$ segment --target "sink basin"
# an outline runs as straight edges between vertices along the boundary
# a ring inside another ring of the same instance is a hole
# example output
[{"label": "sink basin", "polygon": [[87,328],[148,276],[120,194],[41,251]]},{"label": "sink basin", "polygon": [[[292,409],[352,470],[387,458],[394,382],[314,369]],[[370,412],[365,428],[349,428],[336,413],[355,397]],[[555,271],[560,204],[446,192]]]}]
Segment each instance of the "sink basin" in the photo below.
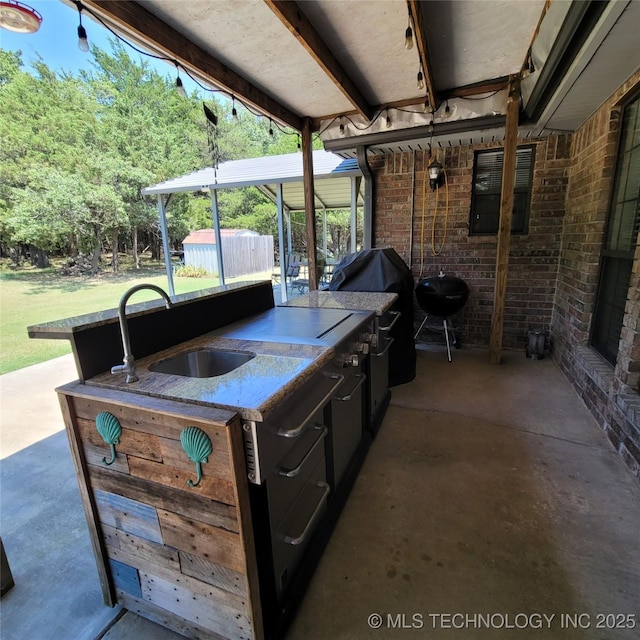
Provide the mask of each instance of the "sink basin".
[{"label": "sink basin", "polygon": [[177,355],[160,361],[149,366],[150,371],[167,374],[198,378],[206,378],[218,376],[231,372],[255,357],[255,353],[232,351],[227,351],[208,349],[199,349],[181,353]]}]

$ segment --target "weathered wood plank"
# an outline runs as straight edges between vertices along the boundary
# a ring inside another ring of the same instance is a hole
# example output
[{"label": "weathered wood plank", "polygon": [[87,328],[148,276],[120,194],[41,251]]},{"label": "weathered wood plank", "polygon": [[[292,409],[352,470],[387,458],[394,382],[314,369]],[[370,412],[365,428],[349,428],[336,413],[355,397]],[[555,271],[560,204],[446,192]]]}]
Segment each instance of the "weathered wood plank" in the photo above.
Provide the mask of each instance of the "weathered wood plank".
[{"label": "weathered wood plank", "polygon": [[146,504],[115,494],[95,489],[94,494],[100,522],[120,530],[125,531],[154,542],[162,543],[163,541],[156,509]]},{"label": "weathered wood plank", "polygon": [[[119,444],[115,446],[118,453],[128,454],[156,461],[162,461],[162,456],[158,437],[150,434],[137,431],[133,429],[123,428]],[[92,444],[98,447],[107,447],[96,429],[95,422],[84,418],[79,418],[78,424],[83,442]]]},{"label": "weathered wood plank", "polygon": [[212,631],[186,620],[180,616],[176,615],[140,598],[136,598],[125,592],[117,591],[118,602],[123,605],[126,609],[188,638],[192,638],[200,640],[231,640]]},{"label": "weathered wood plank", "polygon": [[[118,404],[94,398],[81,396],[75,399],[78,417],[90,420],[95,420],[96,415],[102,411],[110,411],[120,422],[122,427],[146,433],[179,439],[181,430],[192,424],[204,429],[212,440],[215,447],[223,450],[227,445],[226,428],[236,415],[229,412],[213,408],[174,402],[142,395],[111,392],[117,396]],[[132,404],[131,397],[141,400],[139,404]],[[88,388],[93,391],[98,389],[94,387]]]},{"label": "weathered wood plank", "polygon": [[179,551],[180,565],[182,573],[235,594],[246,597],[247,593],[247,581],[245,576],[238,572],[196,555],[181,551]]},{"label": "weathered wood plank", "polygon": [[[194,464],[188,457],[179,441],[166,438],[160,438],[159,443],[162,461],[169,466],[185,470],[191,472],[194,470]],[[209,468],[216,477],[230,481],[233,479],[230,457],[227,450],[221,450],[214,448],[208,459]]]},{"label": "weathered wood plank", "polygon": [[185,576],[177,577],[175,581],[167,580],[161,577],[141,572],[142,599],[228,638],[251,638],[253,634],[251,622],[245,611],[234,607],[224,601],[223,597],[239,598],[225,592],[220,592],[214,587]]},{"label": "weathered wood plank", "polygon": [[[167,546],[153,542],[132,534],[107,525],[102,525],[103,536],[108,549],[109,557],[123,562],[139,569],[149,570],[149,562],[158,567],[163,567],[174,572],[179,572],[181,563],[177,550]],[[124,559],[125,553],[128,559]]]},{"label": "weathered wood plank", "polygon": [[65,425],[70,447],[72,459],[74,464],[78,480],[80,495],[87,522],[90,538],[96,562],[104,603],[112,607],[116,604],[115,594],[110,581],[107,565],[107,558],[105,546],[99,531],[99,518],[95,501],[91,488],[88,468],[81,445],[81,441],[77,426],[77,417],[75,411],[75,399],[59,390],[58,397]]},{"label": "weathered wood plank", "polygon": [[215,501],[207,497],[175,490],[134,476],[119,475],[116,477],[103,469],[91,466],[90,471],[92,483],[95,488],[112,493],[117,493],[150,505],[158,509],[163,509],[183,516],[189,519],[196,519],[208,524],[238,533],[239,529],[236,507]]},{"label": "weathered wood plank", "polygon": [[174,548],[194,554],[241,573],[246,573],[245,559],[241,539],[239,535],[207,524],[197,520],[188,519],[176,514],[162,510],[157,510],[164,542]]},{"label": "weathered wood plank", "polygon": [[129,467],[127,457],[116,444],[116,458],[112,464],[108,465],[102,459],[110,459],[111,455],[109,446],[102,441],[102,446],[93,444],[86,442],[82,442],[82,447],[87,463],[90,467],[97,466],[112,471],[116,471],[127,474],[129,473]]},{"label": "weathered wood plank", "polygon": [[120,561],[110,558],[109,561],[113,582],[116,589],[124,591],[137,597],[141,597],[141,587],[139,574],[137,569]]},{"label": "weathered wood plank", "polygon": [[230,505],[235,505],[235,495],[233,486],[230,481],[221,479],[211,475],[214,471],[209,463],[202,463],[202,479],[198,486],[192,488],[187,484],[187,480],[196,480],[196,467],[194,462],[191,470],[184,470],[158,463],[130,456],[128,461],[131,474],[153,482],[189,493],[196,493]]}]

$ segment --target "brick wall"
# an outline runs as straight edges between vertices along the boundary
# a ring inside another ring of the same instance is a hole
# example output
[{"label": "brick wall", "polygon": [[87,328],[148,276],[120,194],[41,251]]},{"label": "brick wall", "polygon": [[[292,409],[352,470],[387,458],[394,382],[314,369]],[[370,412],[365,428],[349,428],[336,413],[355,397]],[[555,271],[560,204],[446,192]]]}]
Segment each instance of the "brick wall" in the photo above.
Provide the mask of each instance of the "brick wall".
[{"label": "brick wall", "polygon": [[[469,236],[469,228],[474,156],[475,150],[502,148],[497,143],[487,143],[482,145],[450,147],[433,152],[446,169],[448,191],[443,187],[433,193],[425,182],[425,168],[431,162],[427,151],[421,151],[374,156],[370,160],[376,181],[374,246],[394,248],[410,266],[416,280],[422,275],[436,274],[440,269],[467,282],[471,293],[468,303],[456,320],[462,340],[468,344],[487,346],[490,334],[497,241],[496,236]],[[541,140],[520,140],[518,144],[535,144],[536,150],[528,234],[512,236],[511,241],[503,343],[504,348],[525,348],[528,330],[541,328],[547,332],[550,328],[560,249],[565,197],[569,168],[570,136],[552,136]],[[418,307],[415,321],[420,322],[424,314]],[[431,242],[435,215],[435,250]]]},{"label": "brick wall", "polygon": [[612,95],[608,101],[574,133],[571,146],[572,163],[570,169],[557,288],[551,329],[554,357],[611,441],[636,476],[640,478],[640,335],[640,247],[636,249],[635,259],[617,361],[615,368],[605,362],[589,348],[589,332],[596,298],[599,270],[599,257],[604,235],[615,171],[620,121],[619,103],[640,84],[639,71]]}]

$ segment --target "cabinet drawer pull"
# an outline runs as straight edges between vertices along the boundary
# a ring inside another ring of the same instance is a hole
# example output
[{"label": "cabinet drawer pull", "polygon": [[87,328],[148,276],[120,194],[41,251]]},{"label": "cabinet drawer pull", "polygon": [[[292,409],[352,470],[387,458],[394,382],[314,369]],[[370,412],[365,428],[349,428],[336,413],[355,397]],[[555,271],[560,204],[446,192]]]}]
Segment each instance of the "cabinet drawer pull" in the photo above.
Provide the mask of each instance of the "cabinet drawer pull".
[{"label": "cabinet drawer pull", "polygon": [[281,467],[278,473],[281,476],[291,478],[297,476],[306,462],[312,454],[320,442],[322,442],[328,433],[327,427],[323,425],[317,425],[313,428],[320,430],[320,434],[313,444],[296,467],[289,469]]},{"label": "cabinet drawer pull", "polygon": [[314,511],[301,534],[296,537],[285,535],[284,542],[291,545],[300,545],[305,539],[321,512],[322,507],[330,491],[330,486],[325,482],[320,481],[315,485],[319,488],[325,489]]},{"label": "cabinet drawer pull", "polygon": [[386,345],[382,351],[372,353],[371,355],[375,357],[381,357],[385,355],[394,341],[394,338],[387,338],[386,341]]},{"label": "cabinet drawer pull", "polygon": [[334,396],[334,400],[341,401],[348,401],[352,398],[355,393],[362,385],[366,379],[366,374],[357,374],[352,377],[359,379],[352,390],[343,396]]},{"label": "cabinet drawer pull", "polygon": [[397,311],[391,311],[390,310],[389,315],[394,316],[394,317],[390,324],[386,326],[380,326],[379,329],[381,331],[389,331],[396,323],[400,317],[401,313]]},{"label": "cabinet drawer pull", "polygon": [[326,378],[330,379],[334,382],[327,391],[302,421],[298,425],[291,429],[287,429],[280,427],[277,432],[277,436],[288,438],[294,438],[300,435],[306,428],[314,416],[316,412],[326,404],[344,380],[344,376],[339,374],[324,374]]}]

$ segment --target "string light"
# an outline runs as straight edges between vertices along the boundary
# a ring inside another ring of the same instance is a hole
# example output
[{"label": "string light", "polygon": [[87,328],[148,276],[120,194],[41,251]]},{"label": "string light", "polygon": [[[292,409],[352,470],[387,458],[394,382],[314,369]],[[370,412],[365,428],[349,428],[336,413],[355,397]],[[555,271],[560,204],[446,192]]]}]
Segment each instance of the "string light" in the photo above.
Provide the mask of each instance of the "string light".
[{"label": "string light", "polygon": [[345,133],[344,117],[341,117],[339,129],[341,135],[344,135]]},{"label": "string light", "polygon": [[[82,11],[85,10],[98,22],[117,39],[139,54],[151,58],[174,64],[179,73],[175,83],[177,91],[182,95],[187,95],[183,85],[182,80],[179,76],[180,69],[203,91],[215,94],[221,94],[231,98],[235,104],[235,96],[222,89],[215,89],[204,85],[185,68],[175,60],[160,54],[155,54],[135,46],[117,32],[97,14],[89,7],[85,7],[80,0],[71,0],[76,6],[79,13],[80,23],[78,29],[78,44],[81,50],[85,51],[89,51],[89,44],[87,38],[86,31],[82,24]],[[286,135],[298,135],[296,131],[288,130],[280,126],[277,121],[270,120],[269,135],[274,136],[274,125],[278,128],[280,132]],[[258,118],[262,118],[264,114],[241,100],[237,100],[245,109]],[[236,115],[232,110],[232,115]]]},{"label": "string light", "polygon": [[297,134],[297,148],[299,152],[301,149],[301,139],[299,134]]},{"label": "string light", "polygon": [[405,49],[409,50],[413,48],[413,33],[411,25],[411,11],[409,7],[408,12],[408,26],[405,32]]},{"label": "string light", "polygon": [[86,30],[82,24],[82,12],[83,8],[82,4],[78,2],[76,5],[78,10],[79,16],[79,25],[77,29],[78,39],[78,46],[81,51],[85,52],[89,52],[89,45]]},{"label": "string light", "polygon": [[387,109],[386,122],[386,128],[390,128],[392,125],[388,110]]},{"label": "string light", "polygon": [[423,74],[421,68],[420,68],[417,75],[417,89],[419,90],[423,90],[425,86]]},{"label": "string light", "polygon": [[429,94],[427,93],[424,104],[424,113],[426,113],[430,111],[430,107],[431,107],[430,103]]},{"label": "string light", "polygon": [[238,114],[237,110],[235,106],[235,96],[232,96],[232,117],[237,120],[238,118]]},{"label": "string light", "polygon": [[444,112],[444,117],[447,118],[450,116],[450,108],[447,99]]},{"label": "string light", "polygon": [[179,67],[177,62],[174,62],[177,72],[177,76],[175,84],[177,92],[180,97],[187,98],[187,94],[182,81],[180,77]]}]

